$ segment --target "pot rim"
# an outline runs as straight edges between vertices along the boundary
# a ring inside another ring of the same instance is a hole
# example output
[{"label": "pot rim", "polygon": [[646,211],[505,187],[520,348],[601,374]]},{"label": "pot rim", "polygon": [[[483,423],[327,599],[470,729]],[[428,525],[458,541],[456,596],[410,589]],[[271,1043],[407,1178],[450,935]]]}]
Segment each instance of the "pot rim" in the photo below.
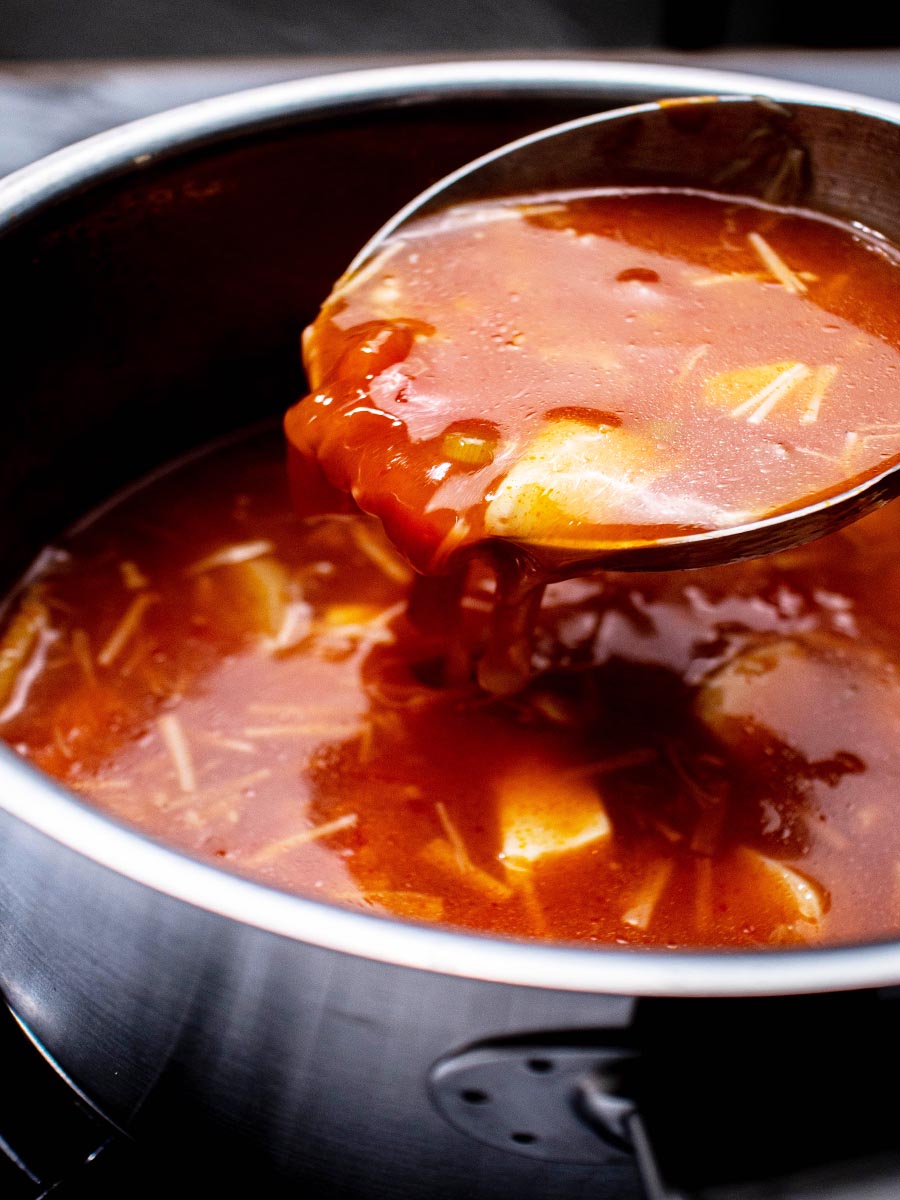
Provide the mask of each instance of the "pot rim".
[{"label": "pot rim", "polygon": [[[44,835],[118,875],[202,910],[294,940],[392,965],[485,981],[576,992],[658,996],[734,996],[798,994],[890,985],[900,981],[900,940],[841,946],[758,951],[694,951],[549,945],[487,936],[334,907],[317,900],[281,892],[165,846],[93,808],[2,746],[0,750],[0,809]],[[623,104],[674,95],[740,94],[861,111],[900,124],[900,105],[831,89],[730,72],[681,66],[579,59],[485,60],[353,70],[267,86],[198,102],[120,126],[52,154],[0,181],[0,233],[65,196],[195,147],[299,120],[403,105],[522,96],[621,97]]]}]

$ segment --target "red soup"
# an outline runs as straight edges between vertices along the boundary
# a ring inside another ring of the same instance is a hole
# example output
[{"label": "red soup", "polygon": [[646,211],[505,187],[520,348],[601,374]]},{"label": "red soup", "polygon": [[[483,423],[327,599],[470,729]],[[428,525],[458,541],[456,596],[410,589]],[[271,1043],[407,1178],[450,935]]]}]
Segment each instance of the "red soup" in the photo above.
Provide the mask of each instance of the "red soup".
[{"label": "red soup", "polygon": [[900,457],[900,399],[892,393],[900,326],[886,298],[898,267],[878,240],[807,215],[681,194],[641,194],[520,205],[466,222],[456,213],[336,290],[305,346],[314,393],[288,415],[299,515],[288,500],[280,437],[254,436],[190,461],[110,507],[43,557],[11,607],[0,647],[0,732],[17,751],[107,811],[165,841],[282,888],[349,906],[509,935],[610,944],[756,946],[866,938],[900,932],[900,623],[888,597],[900,582],[892,548],[900,528],[895,505],[822,542],[760,561],[688,573],[558,578],[608,545],[800,503]]}]

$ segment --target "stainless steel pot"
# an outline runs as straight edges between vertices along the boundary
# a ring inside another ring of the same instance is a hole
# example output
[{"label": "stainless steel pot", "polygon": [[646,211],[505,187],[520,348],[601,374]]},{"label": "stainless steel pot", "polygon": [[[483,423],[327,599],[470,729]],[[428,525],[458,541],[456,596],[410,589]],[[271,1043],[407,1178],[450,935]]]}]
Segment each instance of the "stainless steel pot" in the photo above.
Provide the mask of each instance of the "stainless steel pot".
[{"label": "stainless steel pot", "polygon": [[[795,1039],[811,1003],[761,999],[900,985],[900,942],[819,950],[737,954],[640,952],[519,944],[347,912],[266,889],[156,844],[93,810],[3,750],[0,762],[0,981],[11,1006],[67,1074],[122,1127],[214,1128],[286,1177],[314,1182],[317,1196],[380,1197],[629,1196],[636,1187],[633,1149],[643,1138],[623,1075],[638,1030],[652,1028],[656,1048],[687,1024],[694,1038],[766,1011]],[[862,108],[898,125],[900,107],[798,85],[682,68],[566,61],[505,62],[393,68],[314,79],[208,101],[101,135],[23,170],[0,185],[5,290],[14,308],[6,325],[0,586],[5,587],[60,529],[137,474],[222,432],[284,409],[301,389],[296,338],[333,279],[369,234],[403,201],[457,164],[529,130],[620,103],[710,92],[751,92],[788,105],[806,102]],[[847,202],[865,190],[868,155],[848,146]],[[830,997],[826,1023],[845,1018]]]}]

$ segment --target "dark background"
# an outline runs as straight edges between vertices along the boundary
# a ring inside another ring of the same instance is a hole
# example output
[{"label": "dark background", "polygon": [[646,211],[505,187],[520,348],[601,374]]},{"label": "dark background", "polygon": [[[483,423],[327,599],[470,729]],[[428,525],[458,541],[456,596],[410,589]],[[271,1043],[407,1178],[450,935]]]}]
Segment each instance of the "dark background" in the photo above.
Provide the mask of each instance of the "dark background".
[{"label": "dark background", "polygon": [[849,7],[810,0],[0,0],[0,175],[95,132],[193,100],[312,73],[425,59],[513,55],[564,55],[680,62],[798,80],[900,101],[900,5],[863,0]]},{"label": "dark background", "polygon": [[847,8],[809,0],[0,0],[0,176],[67,144],[126,121],[201,98],[320,72],[444,57],[557,55],[687,63],[821,84],[900,102],[900,5],[863,0]]},{"label": "dark background", "polygon": [[889,46],[900,43],[900,9],[896,4],[830,5],[819,0],[589,0],[217,0],[3,0],[0,4],[0,57],[9,60],[196,56],[417,53],[564,49],[586,51],[633,47],[683,49],[705,49],[731,45],[835,47]]}]

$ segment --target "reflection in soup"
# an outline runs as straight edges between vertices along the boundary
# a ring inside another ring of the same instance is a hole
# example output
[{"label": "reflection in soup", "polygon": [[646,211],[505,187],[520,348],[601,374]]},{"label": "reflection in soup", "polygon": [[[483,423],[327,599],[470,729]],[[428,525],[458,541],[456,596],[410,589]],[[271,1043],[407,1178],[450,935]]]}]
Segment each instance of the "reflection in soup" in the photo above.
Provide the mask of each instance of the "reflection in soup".
[{"label": "reflection in soup", "polygon": [[[890,597],[900,582],[893,547],[900,536],[900,509],[893,505],[820,543],[764,560],[684,574],[620,575],[552,583],[536,621],[531,679],[515,696],[486,695],[463,666],[449,682],[447,659],[488,639],[496,583],[487,565],[475,563],[442,611],[425,581],[410,596],[412,573],[368,517],[297,518],[286,495],[280,438],[253,437],[189,462],[113,506],[44,558],[11,612],[0,649],[0,731],[17,751],[107,811],[172,844],[285,889],[379,912],[499,933],[599,943],[742,946],[842,940],[897,932],[900,927],[900,629]],[[443,615],[458,612],[465,636]]]}]

